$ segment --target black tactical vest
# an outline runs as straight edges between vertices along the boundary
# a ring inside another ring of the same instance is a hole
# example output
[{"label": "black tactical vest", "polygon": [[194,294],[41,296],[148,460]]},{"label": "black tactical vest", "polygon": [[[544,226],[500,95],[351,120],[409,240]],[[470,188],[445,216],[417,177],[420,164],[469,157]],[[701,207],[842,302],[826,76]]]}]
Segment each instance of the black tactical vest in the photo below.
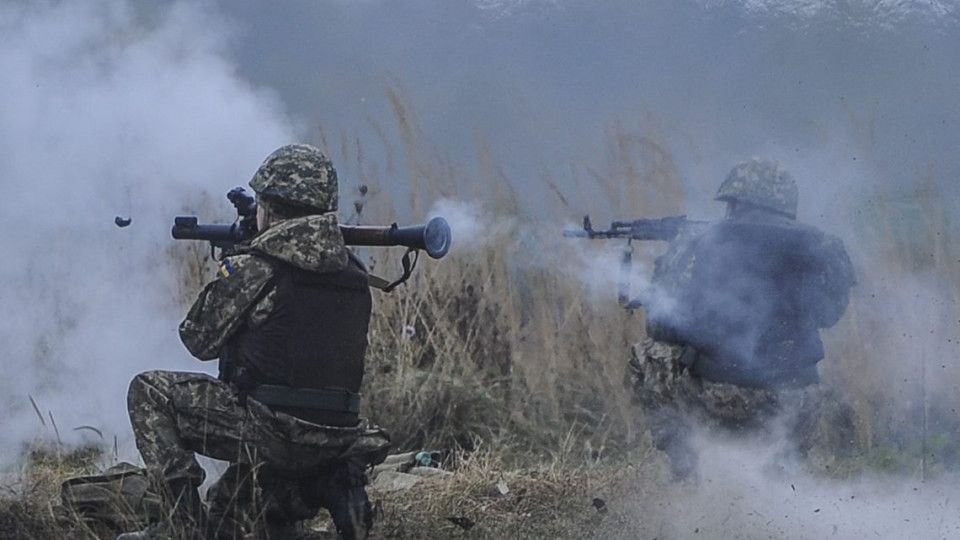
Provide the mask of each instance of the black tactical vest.
[{"label": "black tactical vest", "polygon": [[358,393],[362,380],[372,299],[369,291],[367,274],[362,264],[351,253],[350,262],[345,270],[335,273],[320,274],[304,270],[274,259],[269,259],[274,269],[273,285],[276,290],[273,309],[264,322],[255,329],[246,328],[237,335],[234,352],[237,364],[249,372],[250,383],[313,389],[337,389]]}]

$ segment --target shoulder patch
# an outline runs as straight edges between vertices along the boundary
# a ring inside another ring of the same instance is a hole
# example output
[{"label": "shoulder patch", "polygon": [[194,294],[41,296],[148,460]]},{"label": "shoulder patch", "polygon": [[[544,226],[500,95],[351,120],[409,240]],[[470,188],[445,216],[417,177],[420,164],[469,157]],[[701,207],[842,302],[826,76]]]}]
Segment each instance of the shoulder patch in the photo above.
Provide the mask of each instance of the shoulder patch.
[{"label": "shoulder patch", "polygon": [[235,268],[229,259],[230,258],[225,258],[221,263],[219,270],[220,274],[224,277],[228,277],[237,271]]}]

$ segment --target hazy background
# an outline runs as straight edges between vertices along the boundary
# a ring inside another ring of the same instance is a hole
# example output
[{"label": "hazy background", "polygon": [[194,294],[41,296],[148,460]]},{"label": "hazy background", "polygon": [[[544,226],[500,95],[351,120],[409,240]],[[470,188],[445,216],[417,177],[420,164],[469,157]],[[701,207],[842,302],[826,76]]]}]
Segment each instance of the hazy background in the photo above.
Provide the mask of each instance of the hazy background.
[{"label": "hazy background", "polygon": [[341,166],[378,176],[384,184],[405,184],[407,173],[396,149],[403,145],[390,121],[385,85],[408,97],[425,145],[469,176],[478,166],[478,140],[488,145],[499,167],[529,199],[538,192],[536,178],[546,170],[564,183],[573,169],[600,168],[607,147],[605,135],[615,125],[635,135],[654,137],[670,151],[695,200],[707,199],[734,161],[756,154],[774,155],[792,166],[803,183],[807,216],[816,216],[812,192],[893,187],[908,191],[921,170],[945,179],[956,178],[960,164],[954,157],[960,111],[955,95],[960,83],[958,8],[955,2],[684,1],[680,2],[505,1],[497,2],[261,2],[242,0],[221,3],[225,14],[235,20],[236,35],[230,46],[242,77],[279,90],[290,112],[305,121],[310,130],[322,125],[333,148],[363,142],[365,156],[340,155]]},{"label": "hazy background", "polygon": [[[129,378],[141,369],[213,369],[191,360],[176,336],[186,291],[170,258],[169,229],[175,214],[196,213],[208,219],[231,219],[224,191],[245,184],[262,159],[278,145],[301,139],[327,148],[339,169],[345,203],[360,184],[370,184],[375,202],[365,220],[423,220],[432,209],[450,216],[456,235],[512,220],[558,230],[590,211],[597,223],[630,217],[638,201],[609,196],[610,189],[666,201],[662,214],[681,212],[706,220],[721,215],[712,195],[733,163],[756,154],[778,158],[792,169],[801,187],[800,217],[841,235],[856,260],[862,304],[838,332],[886,328],[883,338],[860,350],[866,379],[888,390],[863,408],[898,410],[888,429],[907,434],[931,396],[956,396],[958,337],[956,230],[960,219],[960,3],[953,1],[686,0],[661,2],[552,0],[387,0],[294,1],[2,0],[0,6],[0,214],[7,229],[0,239],[0,344],[1,451],[8,462],[23,442],[35,437],[99,437],[78,426],[93,426],[131,452],[124,400]],[[631,185],[651,171],[667,171],[683,204],[661,195],[661,186]],[[529,264],[561,264],[532,243]],[[492,190],[507,185],[511,205],[495,205]],[[614,272],[588,267],[584,276],[614,278]],[[114,216],[133,218],[128,228],[115,227]],[[958,421],[946,406],[944,431]],[[618,157],[625,153],[644,157],[629,164]],[[455,181],[433,185],[428,180],[446,175]],[[421,183],[436,189],[411,193]]]},{"label": "hazy background", "polygon": [[[67,441],[94,434],[72,430],[84,424],[100,429],[109,443],[117,434],[121,442],[130,438],[125,403],[126,384],[134,373],[152,367],[205,369],[190,359],[177,338],[176,326],[184,312],[176,263],[168,258],[172,217],[205,189],[218,194],[245,181],[270,149],[297,136],[277,97],[242,80],[226,54],[226,26],[214,12],[194,4],[175,4],[157,21],[146,21],[126,2],[28,2],[0,2],[0,182],[3,186],[0,213],[8,227],[1,241],[0,296],[4,312],[0,341],[4,344],[0,385],[4,415],[2,445],[5,460],[15,457],[18,444],[34,436],[61,437]],[[128,228],[114,226],[115,215],[133,219]]]}]

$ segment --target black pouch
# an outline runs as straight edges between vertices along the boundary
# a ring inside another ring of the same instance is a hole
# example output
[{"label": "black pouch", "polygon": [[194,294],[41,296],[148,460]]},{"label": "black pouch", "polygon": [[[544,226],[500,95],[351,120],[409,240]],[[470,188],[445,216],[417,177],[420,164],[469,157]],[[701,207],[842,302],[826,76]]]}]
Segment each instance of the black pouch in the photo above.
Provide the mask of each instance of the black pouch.
[{"label": "black pouch", "polygon": [[124,461],[107,469],[102,474],[71,478],[61,484],[61,501],[64,507],[82,520],[107,527],[113,530],[132,530],[146,526],[149,522],[160,519],[163,514],[161,497],[152,489],[145,470]]}]

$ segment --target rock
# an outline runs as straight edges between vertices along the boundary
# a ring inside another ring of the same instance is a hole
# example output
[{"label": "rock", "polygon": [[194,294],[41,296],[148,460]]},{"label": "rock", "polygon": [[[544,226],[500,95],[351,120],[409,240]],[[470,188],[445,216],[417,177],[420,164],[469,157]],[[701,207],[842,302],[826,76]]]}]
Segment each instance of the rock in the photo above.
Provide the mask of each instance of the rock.
[{"label": "rock", "polygon": [[380,491],[388,492],[408,490],[418,483],[422,478],[421,476],[393,471],[381,471],[372,481],[371,487]]}]

